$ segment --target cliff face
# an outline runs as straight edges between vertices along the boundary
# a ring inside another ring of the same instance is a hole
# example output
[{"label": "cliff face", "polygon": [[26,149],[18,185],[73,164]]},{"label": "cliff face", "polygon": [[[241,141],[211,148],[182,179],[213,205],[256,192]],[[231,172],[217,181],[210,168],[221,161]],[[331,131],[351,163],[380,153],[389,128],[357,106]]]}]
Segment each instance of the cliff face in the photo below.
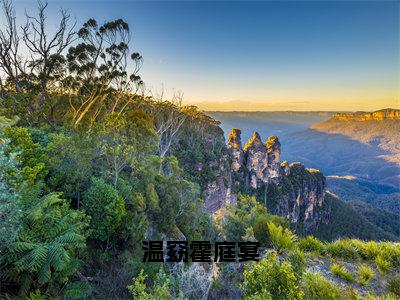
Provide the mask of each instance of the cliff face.
[{"label": "cliff face", "polygon": [[333,121],[334,120],[347,121],[369,121],[396,120],[400,120],[400,110],[387,108],[389,109],[385,109],[372,112],[367,112],[345,113],[338,113],[332,116]]},{"label": "cliff face", "polygon": [[[318,131],[333,134],[341,134],[359,142],[373,146],[377,146],[386,152],[380,157],[398,165],[400,165],[400,110],[392,109],[385,109],[373,112],[341,113],[333,115],[330,119],[314,124],[311,128]],[[400,182],[398,178],[392,178],[387,183],[398,186]]]},{"label": "cliff face", "polygon": [[[298,229],[298,233],[308,233],[313,231],[322,223],[328,221],[330,214],[330,207],[324,203],[325,187],[325,177],[317,170],[305,168],[301,163],[293,163],[281,162],[281,145],[277,136],[271,136],[264,142],[256,131],[247,143],[242,147],[241,130],[234,127],[228,135],[228,143],[217,161],[210,162],[215,178],[207,184],[203,190],[203,195],[207,211],[213,214],[228,204],[235,204],[237,192],[255,195],[259,201],[263,201],[269,212],[289,219]],[[213,140],[223,140],[223,135],[219,134],[209,137],[210,148]],[[204,169],[205,165],[199,168]]]},{"label": "cliff face", "polygon": [[280,162],[281,150],[281,146],[278,137],[274,136],[270,136],[264,144],[261,139],[257,131],[242,149],[240,130],[234,128],[229,135],[228,142],[231,158],[231,181],[233,186],[233,190],[257,195],[258,199],[262,199],[270,212],[287,218],[299,228],[301,232],[307,233],[315,229],[323,222],[327,221],[329,217],[329,208],[324,204],[325,184],[325,178],[318,170],[310,169],[306,169],[301,163],[294,163]]}]

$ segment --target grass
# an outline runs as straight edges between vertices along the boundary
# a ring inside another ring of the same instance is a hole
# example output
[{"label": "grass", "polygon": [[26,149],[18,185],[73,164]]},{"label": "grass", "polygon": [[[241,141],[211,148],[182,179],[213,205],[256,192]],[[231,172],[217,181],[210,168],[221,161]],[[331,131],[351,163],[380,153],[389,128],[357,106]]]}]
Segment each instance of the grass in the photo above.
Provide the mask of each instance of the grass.
[{"label": "grass", "polygon": [[309,252],[314,252],[320,254],[322,254],[324,250],[324,243],[319,240],[313,236],[309,235],[299,241],[299,248],[304,251]]},{"label": "grass", "polygon": [[333,257],[338,257],[348,259],[356,259],[360,257],[358,247],[351,241],[353,240],[344,239],[340,239],[326,245],[326,250],[328,254],[329,254]]},{"label": "grass", "polygon": [[400,274],[398,274],[394,276],[388,281],[388,290],[393,294],[400,298]]},{"label": "grass", "polygon": [[327,279],[319,273],[314,274],[312,273],[306,273],[304,277],[304,299],[324,299],[328,300],[341,299],[341,292],[339,287],[333,282]]},{"label": "grass", "polygon": [[390,262],[386,259],[384,257],[382,254],[380,254],[375,258],[375,262],[376,266],[381,274],[383,274],[391,270],[391,266]]},{"label": "grass", "polygon": [[349,271],[347,271],[345,267],[337,264],[333,264],[331,267],[331,271],[334,275],[339,277],[347,281],[348,282],[353,282],[355,281],[353,277]]},{"label": "grass", "polygon": [[374,277],[374,273],[372,269],[370,267],[361,265],[358,270],[358,278],[357,280],[360,285],[365,286],[369,285],[369,284]]}]

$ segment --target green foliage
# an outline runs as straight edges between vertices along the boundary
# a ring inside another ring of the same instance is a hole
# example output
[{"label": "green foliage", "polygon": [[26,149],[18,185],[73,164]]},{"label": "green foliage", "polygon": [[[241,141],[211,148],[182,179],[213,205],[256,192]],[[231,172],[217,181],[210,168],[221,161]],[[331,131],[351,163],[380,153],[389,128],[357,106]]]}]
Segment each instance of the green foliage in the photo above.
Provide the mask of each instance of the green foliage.
[{"label": "green foliage", "polygon": [[126,213],[125,208],[125,204],[122,198],[111,184],[106,183],[103,179],[92,177],[90,186],[83,196],[83,204],[82,206],[86,213],[91,217],[90,226],[92,231],[91,236],[102,241],[107,241],[113,236],[120,225]]},{"label": "green foliage", "polygon": [[268,230],[270,235],[271,243],[274,249],[281,253],[287,250],[293,249],[294,248],[296,244],[297,238],[290,230],[279,225],[278,226],[271,222],[269,222],[268,225]]},{"label": "green foliage", "polygon": [[75,281],[77,282],[72,282],[67,284],[64,291],[64,297],[69,300],[81,299],[85,299],[89,297],[92,293],[92,288],[90,284],[86,281]]},{"label": "green foliage", "polygon": [[255,238],[262,244],[260,245],[269,246],[270,246],[271,242],[270,235],[268,228],[268,223],[272,222],[276,225],[282,226],[284,228],[288,228],[289,226],[289,222],[287,219],[280,217],[276,215],[266,214],[261,214],[256,217],[252,226]]},{"label": "green foliage", "polygon": [[[226,240],[234,241],[241,240],[246,234],[247,228],[254,226],[254,223],[257,218],[266,214],[266,208],[261,204],[257,202],[254,196],[245,196],[238,193],[236,205],[229,208],[228,209],[225,217],[226,219],[224,227],[224,233]],[[262,237],[266,231],[266,228],[261,228],[261,230],[257,233],[259,238],[262,239]]]},{"label": "green foliage", "polygon": [[383,274],[387,272],[391,269],[391,265],[389,261],[386,259],[385,258],[382,254],[378,254],[375,259],[375,263],[377,268],[378,268],[379,272]]},{"label": "green foliage", "polygon": [[310,252],[314,252],[320,254],[322,254],[324,250],[324,243],[319,240],[313,236],[309,235],[304,238],[300,239],[299,244],[299,248],[304,251]]},{"label": "green foliage", "polygon": [[120,173],[127,167],[137,168],[138,163],[152,152],[155,152],[156,148],[155,138],[156,138],[150,116],[141,110],[133,110],[123,116],[117,113],[113,113],[106,116],[99,129],[101,149],[101,155],[104,156],[108,167],[112,175],[112,181],[115,188]]},{"label": "green foliage", "polygon": [[339,287],[333,282],[327,279],[319,273],[313,273],[307,272],[304,277],[304,299],[308,299],[331,300],[342,299],[341,295],[341,291]]},{"label": "green foliage", "polygon": [[146,282],[147,275],[144,275],[143,270],[141,270],[137,277],[133,279],[133,284],[128,286],[128,289],[133,299],[143,300],[160,299],[173,299],[173,298],[170,292],[171,288],[171,280],[163,271],[161,267],[160,270],[155,279],[152,287],[148,288]]},{"label": "green foliage", "polygon": [[396,274],[389,279],[388,284],[388,288],[389,292],[393,294],[397,297],[400,297],[400,274]]},{"label": "green foliage", "polygon": [[360,265],[358,271],[358,276],[357,280],[360,285],[364,286],[369,285],[370,281],[374,278],[374,274],[373,270],[369,267],[368,266]]},{"label": "green foliage", "polygon": [[[15,153],[5,154],[4,148],[8,146],[6,142],[4,145],[0,145],[0,253],[12,243],[17,237],[20,226],[21,209],[20,196],[15,190],[15,179],[20,177],[20,171],[18,167],[18,164]],[[13,173],[12,177],[7,175]]]},{"label": "green foliage", "polygon": [[4,151],[7,155],[11,153],[17,153],[16,160],[19,162],[22,169],[21,172],[21,180],[33,184],[37,180],[42,179],[46,175],[47,171],[45,167],[45,158],[43,150],[38,143],[34,143],[27,129],[22,127],[8,127],[3,130],[4,137],[10,140],[10,142],[6,147]]},{"label": "green foliage", "polygon": [[334,263],[331,267],[331,272],[335,275],[349,282],[353,282],[355,281],[353,277],[349,271],[347,271],[345,267],[341,265]]},{"label": "green foliage", "polygon": [[244,270],[244,292],[247,299],[252,299],[253,297],[262,299],[263,297],[275,299],[302,299],[302,293],[299,289],[296,277],[293,271],[292,265],[286,261],[280,261],[277,254],[274,252],[270,252],[267,257],[251,267],[252,268]]},{"label": "green foliage", "polygon": [[142,269],[136,278],[133,279],[133,284],[128,286],[128,289],[134,299],[150,299],[150,295],[146,292],[146,280],[147,276],[143,274],[143,269]]},{"label": "green foliage", "polygon": [[55,286],[65,281],[74,274],[79,266],[80,261],[78,255],[85,247],[86,230],[88,223],[83,213],[78,211],[71,210],[65,200],[58,195],[53,193],[42,197],[37,197],[35,202],[23,202],[23,214],[20,221],[22,224],[18,239],[7,249],[2,262],[5,266],[7,278],[20,284],[20,292],[23,296],[28,292],[30,287],[43,289],[47,286]]},{"label": "green foliage", "polygon": [[352,240],[344,239],[340,239],[326,245],[326,249],[327,253],[331,255],[333,257],[337,257],[349,259],[355,259],[359,258],[359,252],[357,247],[352,242]]},{"label": "green foliage", "polygon": [[316,237],[322,240],[329,241],[335,240],[339,238],[358,238],[364,240],[396,240],[396,238],[393,234],[386,232],[369,221],[357,211],[352,208],[349,204],[344,201],[329,194],[325,194],[325,199],[326,205],[331,207],[331,211],[330,222],[326,224],[321,224],[315,233],[313,233]]},{"label": "green foliage", "polygon": [[68,198],[76,200],[76,207],[79,208],[83,191],[88,188],[90,178],[94,171],[93,162],[96,143],[96,138],[92,136],[85,136],[81,133],[77,132],[69,133],[53,133],[49,135],[50,140],[46,147],[46,153],[48,157],[48,163],[50,171],[49,178],[49,184],[51,188],[61,190]]},{"label": "green foliage", "polygon": [[305,255],[302,251],[298,249],[294,249],[294,250],[288,253],[288,259],[292,266],[293,270],[293,271],[297,278],[300,279],[303,275],[303,274],[306,269],[306,260]]}]

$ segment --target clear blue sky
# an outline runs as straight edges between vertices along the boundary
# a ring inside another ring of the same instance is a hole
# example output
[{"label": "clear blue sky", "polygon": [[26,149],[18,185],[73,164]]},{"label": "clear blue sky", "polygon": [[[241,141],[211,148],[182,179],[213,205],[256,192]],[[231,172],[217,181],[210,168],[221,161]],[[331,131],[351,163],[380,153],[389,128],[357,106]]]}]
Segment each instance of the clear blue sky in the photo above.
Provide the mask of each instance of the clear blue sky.
[{"label": "clear blue sky", "polygon": [[[290,2],[194,2],[76,1],[49,1],[50,22],[54,22],[57,10],[61,7],[68,9],[80,24],[87,19],[93,17],[100,21],[123,17],[131,26],[134,48],[144,56],[142,75],[144,80],[149,87],[159,91],[163,85],[167,94],[174,90],[183,91],[186,101],[212,107],[251,105],[274,109],[302,109],[306,107],[318,109],[372,109],[390,106],[399,106],[399,1],[385,1],[328,2],[320,1]],[[16,5],[19,16],[25,8],[32,10],[34,1],[18,1]]]}]

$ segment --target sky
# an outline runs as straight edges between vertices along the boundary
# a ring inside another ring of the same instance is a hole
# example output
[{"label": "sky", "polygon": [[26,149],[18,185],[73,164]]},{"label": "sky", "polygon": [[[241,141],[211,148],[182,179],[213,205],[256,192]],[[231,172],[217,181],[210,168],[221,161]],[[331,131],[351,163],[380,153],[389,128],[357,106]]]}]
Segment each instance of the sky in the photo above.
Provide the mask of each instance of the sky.
[{"label": "sky", "polygon": [[[373,110],[389,107],[400,108],[400,60],[399,55],[400,1],[258,1],[253,2],[227,1],[175,1],[61,1],[49,0],[49,28],[55,26],[59,7],[67,9],[80,25],[89,18],[94,18],[100,22],[122,18],[130,24],[133,50],[141,53],[144,59],[141,75],[147,86],[155,94],[164,93],[166,98],[177,92],[183,93],[185,103],[198,105],[203,110],[245,111],[262,110]],[[22,20],[24,10],[33,13],[36,1],[15,1],[17,16]]]}]

